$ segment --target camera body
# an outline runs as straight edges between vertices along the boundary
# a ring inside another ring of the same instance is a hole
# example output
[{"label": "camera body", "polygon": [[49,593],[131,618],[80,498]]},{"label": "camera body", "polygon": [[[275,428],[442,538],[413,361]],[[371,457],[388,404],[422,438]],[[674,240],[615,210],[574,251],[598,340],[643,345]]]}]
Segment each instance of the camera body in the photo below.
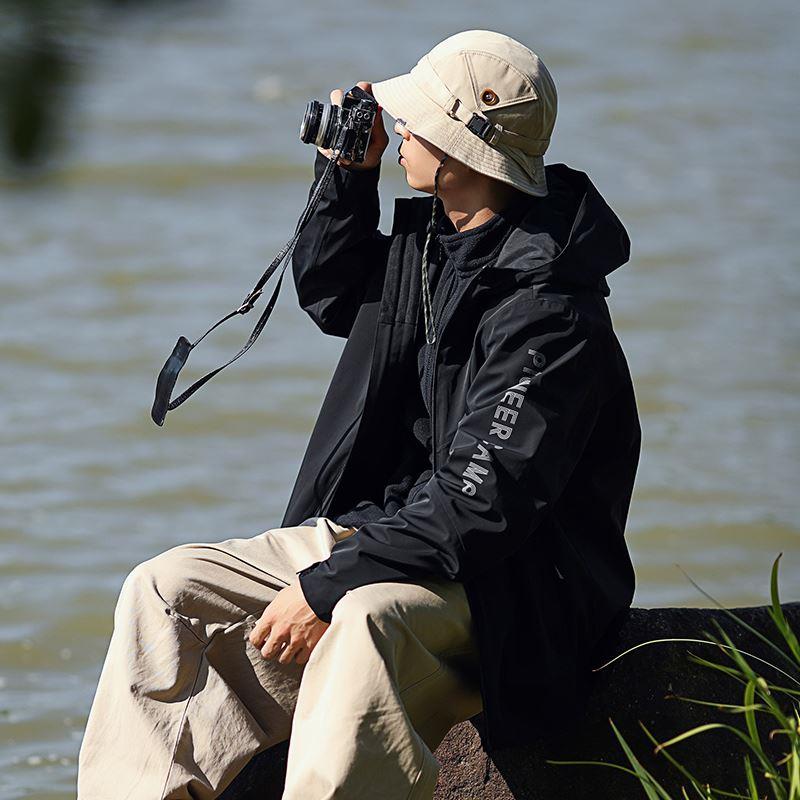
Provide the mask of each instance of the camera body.
[{"label": "camera body", "polygon": [[303,142],[313,144],[324,149],[333,148],[340,135],[343,128],[346,132],[341,157],[354,162],[363,163],[370,139],[375,116],[378,110],[377,100],[356,84],[344,94],[341,106],[331,103],[324,103],[314,100],[308,102],[300,128],[299,137]]}]

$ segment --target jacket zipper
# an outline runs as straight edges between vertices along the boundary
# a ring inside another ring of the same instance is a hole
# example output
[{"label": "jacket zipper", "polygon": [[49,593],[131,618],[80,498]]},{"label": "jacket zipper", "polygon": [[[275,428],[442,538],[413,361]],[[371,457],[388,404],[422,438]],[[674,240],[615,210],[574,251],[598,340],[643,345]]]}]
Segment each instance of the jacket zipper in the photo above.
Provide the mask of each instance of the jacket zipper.
[{"label": "jacket zipper", "polygon": [[[431,382],[431,423],[432,463],[433,473],[437,471],[437,457],[438,449],[436,437],[436,379],[439,345],[448,324],[455,314],[455,309],[460,301],[464,298],[480,274],[490,264],[485,264],[468,280],[461,292],[457,292],[448,304],[443,308],[440,320],[443,324],[438,333],[434,347]],[[446,312],[452,307],[452,311],[448,317]]]}]

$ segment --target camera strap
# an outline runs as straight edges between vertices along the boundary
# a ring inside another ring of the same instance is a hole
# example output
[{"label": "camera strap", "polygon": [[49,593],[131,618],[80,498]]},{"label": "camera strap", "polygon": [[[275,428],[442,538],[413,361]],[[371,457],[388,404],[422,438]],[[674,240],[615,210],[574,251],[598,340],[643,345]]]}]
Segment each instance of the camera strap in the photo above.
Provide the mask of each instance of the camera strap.
[{"label": "camera strap", "polygon": [[[284,246],[243,301],[240,306],[221,318],[193,343],[181,335],[158,376],[155,391],[155,397],[151,412],[152,419],[158,426],[163,426],[166,414],[181,405],[208,381],[243,355],[256,341],[269,319],[278,297],[284,273],[300,234],[313,213],[332,176],[350,132],[343,128],[333,149],[335,157],[330,160],[298,222],[294,235]],[[210,333],[232,317],[249,313],[263,292],[264,285],[285,258],[284,265],[272,295],[245,345],[228,361],[200,378],[173,400],[171,396],[179,374],[193,349]]]}]

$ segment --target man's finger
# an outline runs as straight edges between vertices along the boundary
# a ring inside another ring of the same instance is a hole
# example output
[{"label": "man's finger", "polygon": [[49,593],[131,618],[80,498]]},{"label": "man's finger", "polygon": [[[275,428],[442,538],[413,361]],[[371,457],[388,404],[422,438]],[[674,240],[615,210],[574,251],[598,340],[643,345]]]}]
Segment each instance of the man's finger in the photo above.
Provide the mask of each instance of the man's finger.
[{"label": "man's finger", "polygon": [[286,640],[286,635],[282,633],[280,634],[273,630],[266,641],[261,648],[261,655],[266,658],[271,658],[280,653],[281,648]]},{"label": "man's finger", "polygon": [[271,631],[271,623],[267,621],[262,618],[258,620],[249,635],[250,642],[255,646],[260,648],[269,636]]},{"label": "man's finger", "polygon": [[298,643],[292,643],[290,642],[280,653],[278,660],[280,664],[287,664],[293,661],[297,653],[302,649]]}]

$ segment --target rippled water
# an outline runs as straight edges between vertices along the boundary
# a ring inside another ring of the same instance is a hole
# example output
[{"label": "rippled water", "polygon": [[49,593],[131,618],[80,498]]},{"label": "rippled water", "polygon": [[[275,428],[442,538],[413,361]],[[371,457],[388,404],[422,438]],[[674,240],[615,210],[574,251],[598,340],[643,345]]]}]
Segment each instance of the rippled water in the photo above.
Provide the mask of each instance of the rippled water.
[{"label": "rippled water", "polygon": [[[237,303],[293,230],[312,177],[313,148],[299,143],[297,129],[308,98],[327,100],[330,88],[403,73],[434,43],[459,29],[483,26],[513,34],[542,54],[560,89],[560,115],[549,157],[587,171],[627,225],[633,242],[631,262],[612,276],[610,306],[634,376],[643,424],[643,455],[629,522],[629,538],[638,571],[637,604],[706,604],[676,564],[725,604],[764,603],[770,562],[781,551],[784,596],[800,598],[798,471],[798,297],[800,293],[796,214],[798,179],[797,13],[794,3],[688,2],[509,4],[486,15],[454,3],[351,3],[345,20],[332,5],[293,4],[276,14],[254,0],[187,4],[118,20],[79,93],[72,149],[51,177],[27,186],[4,183],[0,200],[0,352],[3,368],[0,557],[0,797],[73,797],[77,750],[111,630],[114,599],[133,565],[179,542],[253,535],[278,524],[342,342],[322,335],[299,307],[288,276],[273,319],[256,347],[158,428],[148,419],[155,376],[179,333],[194,337]],[[193,355],[194,376],[236,352],[254,319],[229,324]],[[388,230],[393,197],[413,194],[389,157],[382,173],[383,230]]]}]

